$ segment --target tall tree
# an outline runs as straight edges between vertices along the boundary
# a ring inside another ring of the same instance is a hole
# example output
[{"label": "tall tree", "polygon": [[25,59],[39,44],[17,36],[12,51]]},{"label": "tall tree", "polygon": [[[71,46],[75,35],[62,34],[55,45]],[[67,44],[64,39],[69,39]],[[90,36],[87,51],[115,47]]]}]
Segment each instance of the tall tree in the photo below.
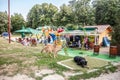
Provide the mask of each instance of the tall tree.
[{"label": "tall tree", "polygon": [[30,26],[34,28],[39,27],[37,26],[50,25],[54,25],[54,18],[53,18],[57,12],[58,10],[59,9],[55,6],[51,4],[44,3],[40,5],[38,4],[34,5],[28,14],[27,19],[29,27]]},{"label": "tall tree", "polygon": [[70,2],[70,6],[72,6],[72,8],[75,14],[75,17],[74,17],[76,21],[77,24],[80,25],[90,25],[94,24],[94,19],[95,21],[94,14],[94,10],[90,4],[91,0],[74,0],[76,1],[73,0],[71,1]]},{"label": "tall tree", "polygon": [[113,31],[112,36],[112,42],[111,40],[112,44],[117,45],[115,44],[120,45],[120,32],[119,34],[120,28],[120,0],[94,0],[94,3],[93,3],[96,10],[95,16],[96,18],[96,23],[99,24],[110,24],[113,28],[112,27]]},{"label": "tall tree", "polygon": [[35,4],[29,12],[27,16],[27,26],[34,28],[39,25],[39,17],[41,9],[42,8],[41,5],[37,4],[36,5]]},{"label": "tall tree", "polygon": [[60,10],[58,14],[57,13],[56,17],[58,21],[58,25],[60,26],[64,26],[68,24],[73,23],[73,19],[74,15],[73,17],[73,12],[70,6],[68,6],[64,4],[60,7]]},{"label": "tall tree", "polygon": [[95,22],[98,24],[111,24],[109,25],[114,26],[116,24],[116,20],[118,16],[117,15],[118,11],[119,13],[120,11],[119,12],[120,4],[119,0],[94,0],[93,4],[96,10],[95,13],[95,18],[96,18]]},{"label": "tall tree", "polygon": [[58,8],[55,6],[51,4],[44,3],[40,6],[42,6],[43,12],[41,16],[40,14],[40,22],[45,23],[42,25],[54,25],[55,22],[54,17],[58,11]]},{"label": "tall tree", "polygon": [[23,25],[24,27],[25,23],[24,19],[22,15],[17,13],[13,13],[15,14],[11,16],[11,22],[12,30],[10,31],[14,32],[13,31],[21,29]]},{"label": "tall tree", "polygon": [[7,12],[0,12],[0,34],[3,32],[7,31],[7,22],[8,24]]}]

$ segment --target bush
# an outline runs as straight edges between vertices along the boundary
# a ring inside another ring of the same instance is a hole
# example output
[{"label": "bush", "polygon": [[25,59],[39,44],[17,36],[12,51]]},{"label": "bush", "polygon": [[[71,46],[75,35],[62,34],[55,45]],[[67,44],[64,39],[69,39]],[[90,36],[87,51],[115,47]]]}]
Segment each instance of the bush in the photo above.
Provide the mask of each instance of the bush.
[{"label": "bush", "polygon": [[112,36],[111,45],[115,45],[120,44],[120,31],[119,33],[120,29],[120,23],[118,26],[114,26],[113,29]]}]

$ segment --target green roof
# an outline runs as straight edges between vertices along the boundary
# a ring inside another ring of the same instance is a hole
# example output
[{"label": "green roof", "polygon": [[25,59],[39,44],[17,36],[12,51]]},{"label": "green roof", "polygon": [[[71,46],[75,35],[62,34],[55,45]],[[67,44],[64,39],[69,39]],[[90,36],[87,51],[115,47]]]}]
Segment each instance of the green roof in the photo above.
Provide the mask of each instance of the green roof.
[{"label": "green roof", "polygon": [[79,28],[79,30],[84,30],[85,29],[87,31],[93,31],[97,28]]}]

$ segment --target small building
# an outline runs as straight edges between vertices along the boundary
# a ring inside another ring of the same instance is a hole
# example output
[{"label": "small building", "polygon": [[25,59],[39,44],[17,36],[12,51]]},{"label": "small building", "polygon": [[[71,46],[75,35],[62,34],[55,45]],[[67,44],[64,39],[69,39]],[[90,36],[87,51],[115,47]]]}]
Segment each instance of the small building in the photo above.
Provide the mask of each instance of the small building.
[{"label": "small building", "polygon": [[111,38],[110,34],[112,31],[112,27],[109,25],[98,25],[94,26],[86,26],[83,28],[96,28],[98,36],[98,44],[102,44],[100,43],[104,42],[104,38],[106,40],[107,39],[111,40]]},{"label": "small building", "polygon": [[102,42],[105,46],[109,46],[110,44],[108,40],[112,39],[111,38],[110,34],[112,31],[112,27],[109,25],[98,25],[94,26],[86,26],[82,27],[77,30],[64,31],[62,34],[76,35],[85,36],[93,36],[94,38],[95,45],[96,44],[102,44]]}]

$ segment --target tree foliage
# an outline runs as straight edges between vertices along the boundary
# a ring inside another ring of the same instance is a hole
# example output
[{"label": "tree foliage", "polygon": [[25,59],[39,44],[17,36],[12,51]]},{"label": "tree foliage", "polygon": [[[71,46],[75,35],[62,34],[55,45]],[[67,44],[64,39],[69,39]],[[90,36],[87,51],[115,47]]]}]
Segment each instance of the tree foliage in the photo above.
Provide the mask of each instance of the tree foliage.
[{"label": "tree foliage", "polygon": [[73,20],[74,22],[73,17],[74,19],[72,8],[71,7],[64,4],[61,6],[60,7],[60,11],[59,12],[56,16],[56,17],[58,21],[58,26],[66,26],[66,25],[71,23],[74,24]]},{"label": "tree foliage", "polygon": [[96,0],[93,2],[95,9],[96,13],[95,11],[95,15],[96,21],[95,19],[96,24],[99,24],[97,25],[102,24],[110,24],[113,28],[112,39],[112,43],[115,44],[120,44],[120,32],[119,34],[120,28],[120,0]]},{"label": "tree foliage", "polygon": [[21,29],[23,25],[24,27],[25,23],[24,19],[22,15],[17,13],[13,13],[15,14],[11,16],[11,22],[12,30],[10,31],[14,32],[13,31]]},{"label": "tree foliage", "polygon": [[7,12],[0,12],[0,35],[2,32],[6,32],[7,30],[7,22],[8,24]]},{"label": "tree foliage", "polygon": [[[105,24],[109,24],[113,27],[114,33],[114,34],[118,33],[120,22],[120,0],[71,0],[69,3],[69,5],[66,5],[64,4],[60,6],[59,11],[58,9],[55,5],[46,3],[38,4],[34,5],[30,10],[27,16],[27,21],[26,26],[28,27],[37,28],[39,26],[44,26],[46,25],[51,26],[55,26],[60,27],[58,26],[63,26],[70,29],[75,29],[79,26],[89,25],[93,25],[97,24],[100,25]],[[17,14],[12,15],[11,18],[12,31],[14,31],[21,28],[24,24],[25,22],[21,14],[15,13]],[[7,31],[7,12],[0,12],[0,33],[4,31]],[[119,34],[116,36],[120,36]]]},{"label": "tree foliage", "polygon": [[75,0],[77,1],[72,0],[71,2],[70,0],[70,7],[71,5],[74,12],[74,18],[75,22],[79,25],[90,25],[94,24],[95,17],[94,16],[94,10],[90,4],[90,0]]},{"label": "tree foliage", "polygon": [[94,16],[94,9],[93,9],[91,5],[90,7],[90,0],[80,0],[76,1],[72,0],[74,2],[69,4],[69,5],[62,4],[64,5],[60,6],[60,10],[58,12],[58,8],[55,6],[51,4],[44,3],[40,5],[38,4],[37,4],[34,6],[32,8],[29,12],[27,16],[27,25],[32,27],[35,28],[39,26],[49,25],[56,26],[61,26],[74,25],[72,26],[77,25],[82,25],[80,24],[84,25],[82,24],[90,25],[94,24],[95,17]]},{"label": "tree foliage", "polygon": [[118,12],[120,7],[120,3],[119,0],[95,0],[93,3],[96,10],[95,11],[95,16],[96,20],[94,21],[98,24],[110,24],[112,26],[116,25],[116,20],[118,16],[117,17],[117,12]]},{"label": "tree foliage", "polygon": [[32,8],[28,14],[27,18],[28,24],[28,26],[30,26],[34,28],[35,28],[39,26],[48,25],[53,25],[54,23],[54,17],[58,10],[59,9],[55,6],[51,4],[45,3],[44,3],[40,5],[38,4],[37,4],[34,6]]},{"label": "tree foliage", "polygon": [[36,6],[35,4],[29,12],[27,16],[27,26],[34,28],[35,26],[39,25],[39,18],[41,6],[38,4],[36,4]]},{"label": "tree foliage", "polygon": [[114,26],[112,35],[112,39],[111,43],[114,45],[118,45],[119,44],[120,46],[120,24],[116,26]]}]

